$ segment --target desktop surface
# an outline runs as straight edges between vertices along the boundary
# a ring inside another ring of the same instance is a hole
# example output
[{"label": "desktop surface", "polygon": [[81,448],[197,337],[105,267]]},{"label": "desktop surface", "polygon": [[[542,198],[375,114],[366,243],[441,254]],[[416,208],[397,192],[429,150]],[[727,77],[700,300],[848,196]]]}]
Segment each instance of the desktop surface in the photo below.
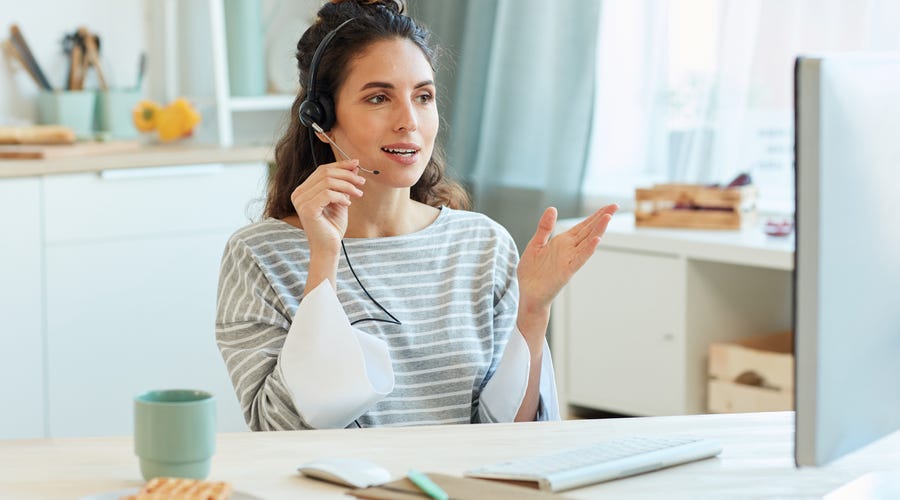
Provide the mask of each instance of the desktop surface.
[{"label": "desktop surface", "polygon": [[[395,479],[403,476],[410,468],[459,476],[469,468],[525,455],[550,452],[595,441],[631,435],[693,435],[717,439],[725,448],[719,457],[659,471],[564,492],[566,498],[817,498],[868,472],[900,465],[900,432],[818,469],[795,469],[793,459],[793,412],[769,413],[684,416],[527,423],[225,434],[219,434],[210,479],[230,481],[236,490],[264,498],[346,499],[346,489],[300,476],[295,469],[301,463],[327,456],[364,458],[386,467]],[[77,498],[142,485],[130,436],[114,437],[0,441],[0,498],[33,499],[42,498]]]}]

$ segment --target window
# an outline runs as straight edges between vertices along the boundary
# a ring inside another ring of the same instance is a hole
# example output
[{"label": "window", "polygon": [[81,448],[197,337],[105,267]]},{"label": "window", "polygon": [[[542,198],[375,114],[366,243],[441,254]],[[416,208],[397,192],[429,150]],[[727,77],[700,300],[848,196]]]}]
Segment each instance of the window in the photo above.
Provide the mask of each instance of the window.
[{"label": "window", "polygon": [[791,212],[793,208],[793,68],[795,57],[803,53],[829,51],[894,50],[900,49],[900,2],[887,0],[631,0],[606,0],[601,9],[593,134],[584,191],[588,199],[632,200],[634,188],[659,182],[726,183],[741,172],[749,172],[760,191],[760,208],[765,211]]}]

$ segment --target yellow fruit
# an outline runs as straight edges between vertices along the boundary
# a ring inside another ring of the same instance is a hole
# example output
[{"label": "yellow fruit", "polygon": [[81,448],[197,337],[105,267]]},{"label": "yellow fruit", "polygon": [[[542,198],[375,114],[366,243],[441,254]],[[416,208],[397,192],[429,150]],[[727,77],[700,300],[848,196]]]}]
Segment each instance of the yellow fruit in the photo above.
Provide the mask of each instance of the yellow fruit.
[{"label": "yellow fruit", "polygon": [[160,105],[153,101],[147,100],[140,100],[132,110],[133,123],[138,131],[143,132],[148,132],[155,129],[159,113],[161,109]]},{"label": "yellow fruit", "polygon": [[156,124],[156,128],[161,141],[166,142],[176,140],[191,135],[195,126],[200,122],[201,118],[200,114],[194,109],[186,99],[182,98],[178,98],[160,111]]}]

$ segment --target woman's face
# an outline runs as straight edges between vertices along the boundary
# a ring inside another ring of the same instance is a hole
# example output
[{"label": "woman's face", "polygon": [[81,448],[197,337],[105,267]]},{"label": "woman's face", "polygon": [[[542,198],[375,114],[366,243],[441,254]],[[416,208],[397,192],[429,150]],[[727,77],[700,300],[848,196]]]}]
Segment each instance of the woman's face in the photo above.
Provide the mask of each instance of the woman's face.
[{"label": "woman's face", "polygon": [[435,98],[434,73],[423,52],[410,40],[398,38],[390,40],[375,42],[350,62],[346,79],[335,97],[336,124],[331,129],[332,138],[353,158],[358,158],[362,167],[380,171],[378,176],[366,175],[370,179],[394,187],[410,187],[417,182],[431,158],[439,122]]}]

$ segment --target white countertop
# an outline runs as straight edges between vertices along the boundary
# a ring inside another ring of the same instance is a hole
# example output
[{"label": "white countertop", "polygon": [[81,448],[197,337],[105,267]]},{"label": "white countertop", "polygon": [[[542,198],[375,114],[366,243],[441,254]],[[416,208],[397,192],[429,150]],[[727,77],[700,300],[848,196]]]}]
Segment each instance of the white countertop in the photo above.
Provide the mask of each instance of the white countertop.
[{"label": "white countertop", "polygon": [[[614,216],[601,243],[601,247],[680,255],[686,258],[791,271],[794,266],[794,232],[785,237],[767,236],[760,225],[749,226],[741,230],[713,230],[635,227],[634,213],[620,212]],[[561,232],[578,223],[582,218],[560,220],[557,231]]]},{"label": "white countertop", "polygon": [[211,163],[241,163],[271,161],[273,157],[273,148],[269,146],[236,147],[224,148],[217,145],[177,145],[152,145],[142,146],[139,150],[122,153],[33,160],[18,160],[4,159],[0,160],[0,178],[29,177],[58,174],[86,172],[97,172],[105,170],[165,166],[192,165]]}]

